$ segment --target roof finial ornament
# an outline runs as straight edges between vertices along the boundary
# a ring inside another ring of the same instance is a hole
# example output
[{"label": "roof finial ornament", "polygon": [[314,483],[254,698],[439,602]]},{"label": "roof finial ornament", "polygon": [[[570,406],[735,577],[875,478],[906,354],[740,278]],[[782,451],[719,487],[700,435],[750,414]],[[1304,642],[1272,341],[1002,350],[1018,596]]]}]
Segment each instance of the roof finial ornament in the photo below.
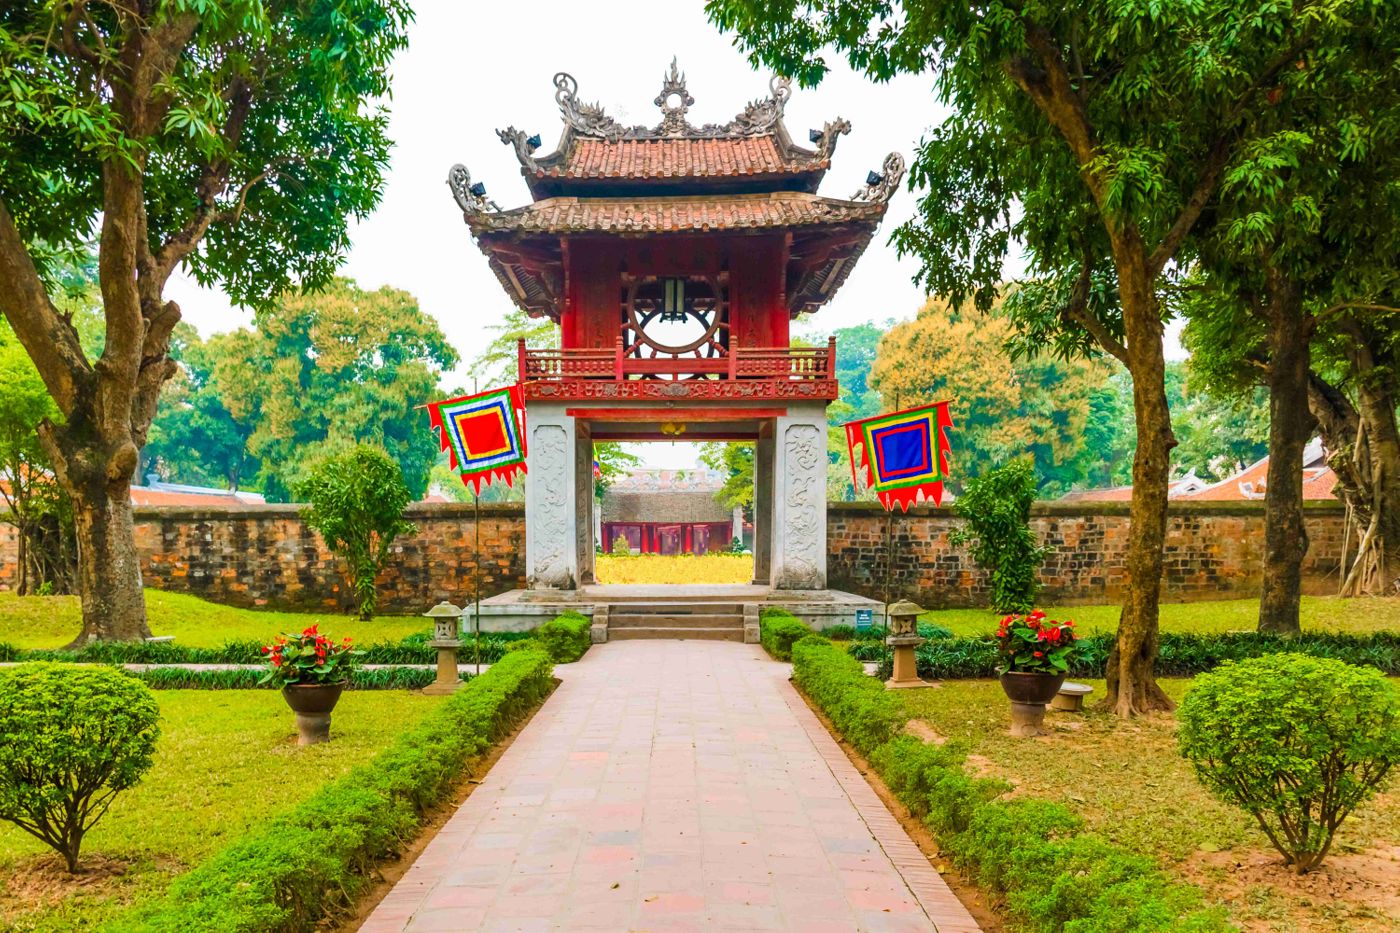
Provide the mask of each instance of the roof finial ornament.
[{"label": "roof finial ornament", "polygon": [[661,135],[673,136],[686,134],[688,127],[686,116],[689,106],[695,102],[686,87],[684,74],[678,72],[678,59],[673,56],[668,75],[664,76],[662,89],[653,103],[660,108],[664,118],[657,129]]},{"label": "roof finial ornament", "polygon": [[499,205],[487,198],[484,183],[473,183],[469,171],[461,164],[455,164],[449,171],[447,182],[455,201],[465,214],[481,213],[488,210],[501,211]]},{"label": "roof finial ornament", "polygon": [[898,152],[892,152],[885,158],[881,172],[872,171],[867,175],[866,184],[849,199],[855,201],[888,202],[898,188],[905,172],[905,161]]}]

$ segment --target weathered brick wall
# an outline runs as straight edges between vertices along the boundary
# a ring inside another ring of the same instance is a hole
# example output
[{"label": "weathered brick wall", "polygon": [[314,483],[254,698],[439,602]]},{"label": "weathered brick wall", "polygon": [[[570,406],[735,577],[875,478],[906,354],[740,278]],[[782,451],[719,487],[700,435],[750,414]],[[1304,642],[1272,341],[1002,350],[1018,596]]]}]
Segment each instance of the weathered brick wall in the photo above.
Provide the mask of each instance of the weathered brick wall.
[{"label": "weathered brick wall", "polygon": [[[1194,503],[1171,506],[1165,554],[1163,597],[1174,602],[1257,596],[1261,583],[1263,544],[1263,503]],[[1033,506],[1031,525],[1040,544],[1051,549],[1040,574],[1045,602],[1112,602],[1121,597],[1126,580],[1125,558],[1128,541],[1128,503],[1044,503]],[[974,565],[965,546],[952,546],[948,535],[962,523],[948,508],[921,507],[906,515],[895,512],[892,593],[931,607],[986,606],[989,592],[988,576]],[[829,586],[879,597],[886,569],[886,515],[877,504],[833,503],[828,512]],[[1304,592],[1335,592],[1344,518],[1340,504],[1309,504],[1305,518],[1310,544],[1304,567]]]},{"label": "weathered brick wall", "polygon": [[[236,510],[176,508],[138,509],[136,531],[146,584],[234,605],[338,610],[352,605],[340,564],[300,519],[296,506],[250,506]],[[1171,507],[1163,595],[1170,600],[1202,600],[1258,595],[1263,547],[1263,504],[1196,503]],[[1031,520],[1038,540],[1052,550],[1041,571],[1045,600],[1064,603],[1115,601],[1123,593],[1128,525],[1128,504],[1042,503],[1034,507]],[[391,613],[419,612],[443,598],[459,602],[471,598],[473,566],[472,506],[458,504],[414,504],[408,513],[419,531],[396,541],[392,564],[380,579],[381,610]],[[893,593],[933,607],[986,605],[987,576],[973,564],[965,547],[952,547],[947,536],[960,522],[948,509],[918,508],[905,515],[896,512]],[[885,514],[876,505],[835,503],[828,509],[829,583],[834,588],[880,596],[885,570]],[[524,515],[520,505],[482,506],[482,590],[486,596],[524,585]],[[1306,511],[1310,545],[1305,567],[1305,591],[1318,593],[1335,591],[1343,522],[1340,505],[1310,505]],[[12,589],[16,581],[14,529],[0,522],[0,589]]]},{"label": "weathered brick wall", "polygon": [[[250,506],[236,510],[183,508],[137,509],[136,538],[147,586],[190,593],[224,604],[294,609],[337,610],[354,605],[339,562],[325,546],[319,535],[304,525],[295,506]],[[472,597],[474,564],[473,511],[470,504],[417,503],[409,507],[408,518],[417,525],[417,533],[396,539],[389,567],[379,579],[380,610],[387,613],[421,612],[444,598],[459,603]],[[524,585],[524,515],[520,505],[482,505],[481,510],[482,594],[488,596]]]}]

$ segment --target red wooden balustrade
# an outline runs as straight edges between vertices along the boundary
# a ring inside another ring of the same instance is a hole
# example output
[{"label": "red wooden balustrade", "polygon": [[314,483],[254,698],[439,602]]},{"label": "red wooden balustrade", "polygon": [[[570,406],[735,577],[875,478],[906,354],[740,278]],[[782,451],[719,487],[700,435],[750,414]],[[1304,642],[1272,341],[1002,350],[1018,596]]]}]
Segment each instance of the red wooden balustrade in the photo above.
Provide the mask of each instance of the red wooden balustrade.
[{"label": "red wooden balustrade", "polygon": [[835,337],[824,347],[745,347],[733,344],[725,355],[711,358],[681,357],[640,358],[626,356],[621,337],[612,349],[571,348],[563,349],[528,349],[523,340],[518,343],[519,376],[521,383],[693,376],[700,375],[729,380],[830,380],[835,378]]}]

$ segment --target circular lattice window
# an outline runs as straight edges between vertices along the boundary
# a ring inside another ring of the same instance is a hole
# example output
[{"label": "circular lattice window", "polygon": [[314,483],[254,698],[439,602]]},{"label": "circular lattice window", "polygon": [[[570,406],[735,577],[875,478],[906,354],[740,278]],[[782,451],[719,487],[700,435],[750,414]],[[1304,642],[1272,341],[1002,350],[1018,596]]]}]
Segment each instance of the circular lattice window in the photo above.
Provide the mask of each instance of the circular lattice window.
[{"label": "circular lattice window", "polygon": [[724,279],[720,276],[660,277],[654,276],[638,276],[625,283],[623,318],[624,345],[627,356],[635,358],[717,358],[726,354],[729,343],[729,329]]}]

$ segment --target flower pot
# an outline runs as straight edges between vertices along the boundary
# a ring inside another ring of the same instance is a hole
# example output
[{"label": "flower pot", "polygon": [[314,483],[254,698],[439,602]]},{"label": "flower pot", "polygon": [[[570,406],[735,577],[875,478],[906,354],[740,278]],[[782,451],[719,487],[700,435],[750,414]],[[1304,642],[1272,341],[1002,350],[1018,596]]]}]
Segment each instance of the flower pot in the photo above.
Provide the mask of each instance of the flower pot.
[{"label": "flower pot", "polygon": [[1033,737],[1045,734],[1043,726],[1047,703],[1054,699],[1065,679],[1065,675],[1003,671],[999,679],[1005,693],[1011,701],[1011,717],[1010,734],[1014,737]]},{"label": "flower pot", "polygon": [[1000,674],[1000,683],[1008,698],[1014,703],[1045,704],[1053,700],[1067,677],[1063,674],[1053,674],[1005,671]]},{"label": "flower pot", "polygon": [[282,692],[285,700],[294,712],[298,731],[298,745],[320,744],[329,741],[330,716],[347,684],[343,682],[330,684],[295,684],[284,686]]}]

